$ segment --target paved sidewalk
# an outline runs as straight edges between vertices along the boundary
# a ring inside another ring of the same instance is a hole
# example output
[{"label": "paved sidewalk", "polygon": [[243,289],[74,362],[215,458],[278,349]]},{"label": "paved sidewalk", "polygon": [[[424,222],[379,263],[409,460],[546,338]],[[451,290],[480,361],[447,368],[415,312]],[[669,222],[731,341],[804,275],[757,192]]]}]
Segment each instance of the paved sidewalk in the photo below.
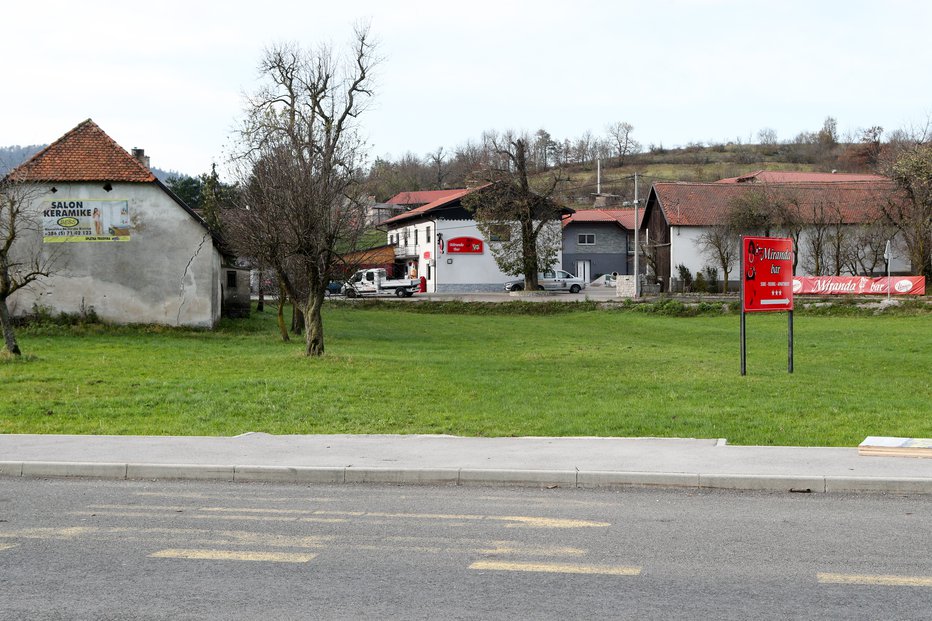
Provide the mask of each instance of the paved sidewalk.
[{"label": "paved sidewalk", "polygon": [[580,487],[615,487],[633,485],[787,491],[847,492],[932,493],[932,459],[860,456],[855,448],[752,447],[727,445],[723,440],[635,438],[475,438],[429,435],[322,435],[276,436],[260,433],[251,433],[235,437],[0,435],[0,476],[55,476],[96,477],[120,479],[203,479],[321,483],[407,483]]}]

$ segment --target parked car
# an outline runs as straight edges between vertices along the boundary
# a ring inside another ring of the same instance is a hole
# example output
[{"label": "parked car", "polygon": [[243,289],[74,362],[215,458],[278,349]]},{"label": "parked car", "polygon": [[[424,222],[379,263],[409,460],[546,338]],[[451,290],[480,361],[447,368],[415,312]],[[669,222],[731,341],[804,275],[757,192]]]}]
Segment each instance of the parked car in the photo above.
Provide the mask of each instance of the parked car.
[{"label": "parked car", "polygon": [[344,283],[341,281],[331,280],[328,284],[325,294],[327,296],[337,295],[341,294]]},{"label": "parked car", "polygon": [[[546,271],[538,274],[538,284],[540,290],[567,291],[571,293],[578,293],[588,285],[583,279],[563,270],[556,270],[554,271]],[[504,284],[505,291],[520,291],[524,289],[524,278],[509,281]]]}]

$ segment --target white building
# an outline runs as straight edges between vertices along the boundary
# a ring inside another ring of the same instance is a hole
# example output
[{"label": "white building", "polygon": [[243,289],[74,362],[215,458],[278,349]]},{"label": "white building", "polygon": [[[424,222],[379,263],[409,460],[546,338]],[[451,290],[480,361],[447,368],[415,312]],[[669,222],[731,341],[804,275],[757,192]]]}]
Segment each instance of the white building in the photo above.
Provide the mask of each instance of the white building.
[{"label": "white building", "polygon": [[[394,248],[396,268],[394,276],[425,278],[427,292],[467,292],[500,291],[504,282],[517,278],[500,270],[489,248],[490,241],[481,234],[471,213],[462,206],[462,198],[480,188],[441,191],[431,202],[424,203],[383,223],[389,244]],[[408,192],[410,204],[416,204],[428,193]],[[556,222],[552,224],[558,231],[560,223]],[[558,262],[553,267],[561,267]]]},{"label": "white building", "polygon": [[52,261],[53,273],[16,292],[9,300],[12,315],[29,314],[35,305],[57,312],[76,313],[91,307],[102,320],[117,323],[153,323],[177,326],[212,327],[219,319],[225,294],[229,300],[245,292],[248,305],[248,274],[226,264],[205,222],[160,182],[145,165],[143,150],[135,150],[138,159],[120,147],[91,120],[86,120],[9,174],[10,179],[29,183],[31,216],[36,224],[33,237],[22,240],[21,252],[40,252]]},{"label": "white building", "polygon": [[[838,175],[826,173],[760,173],[712,183],[655,183],[651,188],[642,222],[641,240],[652,255],[656,268],[656,276],[664,290],[668,290],[672,279],[677,279],[677,266],[684,265],[693,275],[709,266],[722,269],[700,239],[703,234],[727,221],[729,211],[736,202],[755,194],[758,200],[787,209],[797,222],[793,230],[772,229],[769,235],[793,237],[796,244],[797,264],[796,275],[829,275],[834,271],[836,253],[832,245],[832,239],[843,240],[849,253],[852,246],[865,255],[859,265],[848,259],[840,271],[845,274],[872,272],[882,276],[884,239],[863,240],[867,229],[882,218],[882,206],[893,197],[895,189],[891,180],[875,175]],[[893,273],[909,273],[910,267],[904,250],[898,247],[894,238],[894,257],[890,267]],[[739,257],[736,251],[729,278],[735,289]],[[820,274],[813,273],[815,255],[819,255]],[[863,267],[873,263],[873,269]]]}]

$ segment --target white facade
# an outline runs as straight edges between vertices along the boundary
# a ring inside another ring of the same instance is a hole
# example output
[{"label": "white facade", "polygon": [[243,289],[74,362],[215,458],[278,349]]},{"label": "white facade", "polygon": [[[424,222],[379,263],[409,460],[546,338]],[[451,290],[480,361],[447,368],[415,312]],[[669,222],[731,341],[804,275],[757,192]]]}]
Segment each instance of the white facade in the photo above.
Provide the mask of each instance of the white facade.
[{"label": "white facade", "polygon": [[[474,220],[459,220],[431,219],[409,224],[399,223],[387,231],[387,241],[395,247],[396,258],[408,266],[407,277],[426,278],[427,292],[438,293],[500,291],[507,280],[514,280],[516,276],[506,274],[500,270],[489,247],[489,243],[481,234]],[[481,252],[455,252],[450,250],[449,241],[463,238],[481,240]],[[559,257],[553,268],[560,268]],[[559,227],[559,222],[553,225]]]},{"label": "white facade", "polygon": [[[705,267],[710,266],[721,269],[717,260],[705,250],[699,239],[710,227],[686,226],[670,226],[670,233],[671,238],[670,253],[671,277],[677,278],[677,266],[681,264],[686,266],[694,275]],[[891,273],[909,273],[910,267],[908,256],[904,248],[894,240],[893,249],[893,260],[890,267]],[[811,231],[803,230],[799,242],[797,275],[807,275],[805,268]],[[737,260],[732,266],[729,279],[735,280],[739,264]],[[773,232],[771,236],[778,237],[784,236],[779,232]],[[878,271],[883,269],[883,265],[879,265]],[[847,271],[842,275],[848,275]]]},{"label": "white facade", "polygon": [[[102,320],[115,323],[154,323],[173,326],[212,327],[221,315],[221,258],[206,227],[176,202],[156,183],[55,183],[41,186],[31,204],[40,227],[27,245],[41,245],[42,254],[53,259],[54,272],[49,278],[42,278],[14,294],[9,301],[13,315],[27,314],[37,305],[58,312],[76,313],[91,307]],[[106,241],[42,242],[42,211],[50,208],[54,201],[101,206],[103,201],[125,204],[128,211],[129,231],[128,241]]]}]

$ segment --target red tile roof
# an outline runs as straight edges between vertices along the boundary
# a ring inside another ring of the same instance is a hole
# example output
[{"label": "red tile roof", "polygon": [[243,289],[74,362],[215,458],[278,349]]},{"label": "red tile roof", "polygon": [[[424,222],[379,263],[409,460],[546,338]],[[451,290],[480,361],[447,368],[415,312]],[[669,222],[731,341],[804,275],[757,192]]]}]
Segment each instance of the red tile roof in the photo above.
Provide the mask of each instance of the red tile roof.
[{"label": "red tile roof", "polygon": [[[628,230],[633,230],[635,225],[635,219],[634,208],[628,209],[584,209],[578,210],[563,220],[564,226],[574,222],[578,223],[583,222],[613,222]],[[643,216],[643,209],[640,214]]]},{"label": "red tile roof", "polygon": [[801,216],[810,220],[819,217],[836,217],[836,209],[842,223],[868,223],[879,217],[881,205],[895,194],[895,187],[892,181],[885,179],[881,181],[871,181],[832,183],[735,184],[715,183],[656,183],[652,186],[650,201],[656,200],[670,226],[709,226],[725,222],[728,212],[734,201],[752,192],[767,192],[776,200],[798,205]]},{"label": "red tile roof", "polygon": [[18,179],[45,182],[96,182],[100,181],[146,183],[154,182],[157,178],[147,168],[114,141],[89,118],[71,130],[10,173],[10,177]]},{"label": "red tile roof", "polygon": [[461,189],[453,189],[450,190],[414,191],[406,192],[401,192],[386,201],[387,204],[398,205],[425,205],[462,191]]},{"label": "red tile roof", "polygon": [[431,202],[389,219],[383,222],[382,225],[388,224],[392,224],[422,215],[434,210],[444,207],[460,199],[470,193],[487,186],[486,185],[474,188],[443,191],[447,194]]},{"label": "red tile roof", "polygon": [[737,177],[721,179],[715,183],[813,183],[832,183],[866,181],[883,181],[887,179],[883,176],[870,174],[829,173],[815,172],[785,171],[774,171],[760,170],[749,174]]}]

